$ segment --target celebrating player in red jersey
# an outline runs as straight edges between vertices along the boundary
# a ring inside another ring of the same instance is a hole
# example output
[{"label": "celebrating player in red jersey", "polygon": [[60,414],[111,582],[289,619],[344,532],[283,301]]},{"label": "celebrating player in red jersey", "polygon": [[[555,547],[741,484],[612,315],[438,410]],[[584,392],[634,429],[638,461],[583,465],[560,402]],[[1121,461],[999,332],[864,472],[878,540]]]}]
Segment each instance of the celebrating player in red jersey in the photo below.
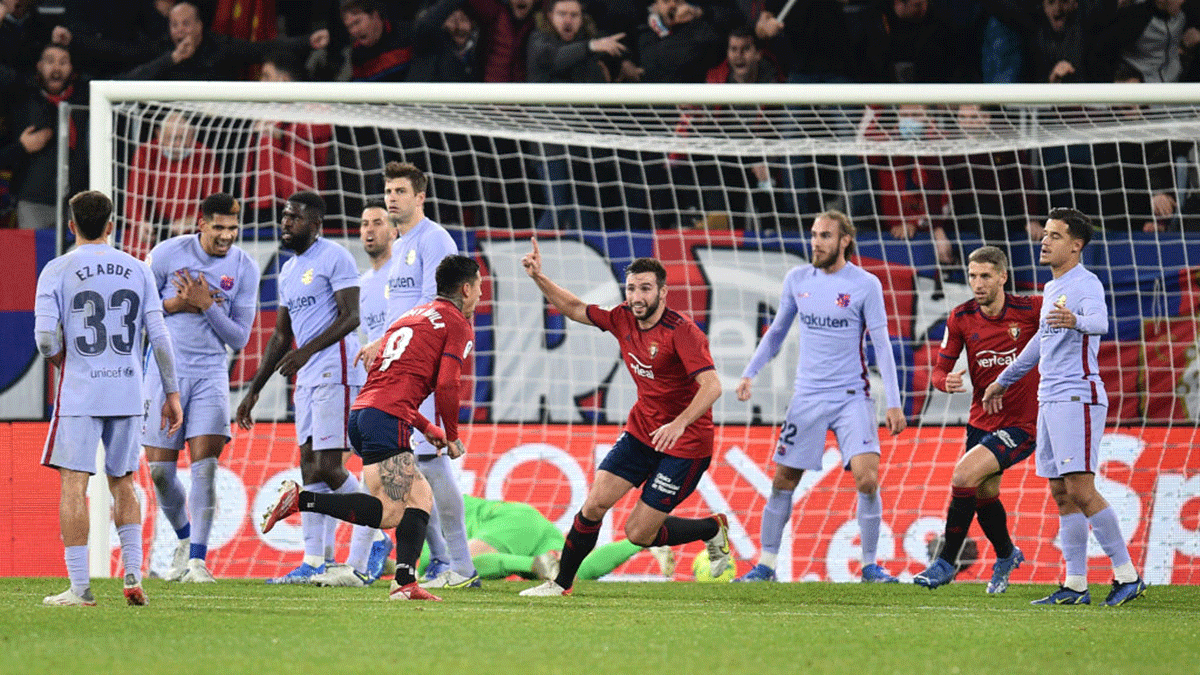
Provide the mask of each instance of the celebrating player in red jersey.
[{"label": "celebrating player in red jersey", "polygon": [[[405,312],[385,333],[380,351],[371,363],[366,382],[352,407],[349,426],[350,440],[364,463],[364,478],[370,493],[326,494],[301,491],[295,482],[285,481],[276,501],[264,516],[262,531],[267,533],[278,521],[297,511],[316,511],[353,523],[378,528],[396,528],[396,574],[390,590],[390,599],[440,600],[418,586],[414,573],[432,506],[432,489],[417,468],[409,439],[414,428],[439,448],[447,448],[453,459],[465,451],[457,433],[460,371],[473,346],[473,330],[468,319],[482,295],[479,265],[469,257],[454,255],[443,258],[436,271],[438,299]],[[417,410],[432,391],[442,428],[437,427]]]},{"label": "celebrating player in red jersey", "polygon": [[932,382],[937,389],[948,393],[963,392],[963,370],[950,372],[965,346],[973,392],[966,441],[967,452],[956,465],[952,479],[952,491],[941,553],[929,568],[914,578],[914,583],[932,589],[954,580],[959,553],[974,515],[998,555],[986,593],[992,594],[1006,591],[1010,574],[1024,559],[1023,553],[1012,542],[1007,529],[1005,508],[998,497],[1002,471],[1028,457],[1034,450],[1036,435],[1038,375],[1033,370],[1005,392],[1005,409],[989,414],[981,403],[984,391],[1037,333],[1042,296],[1014,296],[1003,291],[1007,278],[1007,257],[997,246],[983,246],[969,255],[968,279],[975,298],[954,308],[948,319]]},{"label": "celebrating player in red jersey", "polygon": [[614,334],[639,393],[624,430],[596,471],[595,481],[567,536],[557,578],[521,592],[523,596],[569,595],[580,563],[595,546],[604,514],[631,489],[646,484],[625,525],[626,538],[642,547],[669,545],[705,540],[713,577],[719,576],[730,563],[726,516],[721,514],[699,519],[672,517],[670,511],[692,493],[712,458],[714,434],[711,407],[722,391],[705,336],[692,320],[666,307],[666,270],[656,258],[638,258],[626,268],[625,302],[609,311],[586,303],[548,278],[542,271],[538,242],[533,238],[533,249],[521,262],[547,299],[566,317]]}]

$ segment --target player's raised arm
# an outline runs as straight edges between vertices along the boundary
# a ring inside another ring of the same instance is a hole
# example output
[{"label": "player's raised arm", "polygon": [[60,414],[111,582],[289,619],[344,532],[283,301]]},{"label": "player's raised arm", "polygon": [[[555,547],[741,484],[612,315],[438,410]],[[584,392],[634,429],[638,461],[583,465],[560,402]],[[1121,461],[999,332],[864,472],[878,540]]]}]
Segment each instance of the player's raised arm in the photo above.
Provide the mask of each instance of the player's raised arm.
[{"label": "player's raised arm", "polygon": [[753,378],[764,366],[777,355],[795,319],[798,309],[789,283],[794,277],[792,272],[785,279],[777,311],[768,329],[760,341],[750,361],[745,368],[736,391],[739,401],[747,401],[751,398]]},{"label": "player's raised arm", "polygon": [[536,237],[531,237],[532,251],[523,257],[522,263],[529,277],[534,280],[545,297],[565,316],[573,320],[586,325],[595,325],[587,316],[587,304],[568,290],[563,288],[551,280],[542,272],[540,252]]}]

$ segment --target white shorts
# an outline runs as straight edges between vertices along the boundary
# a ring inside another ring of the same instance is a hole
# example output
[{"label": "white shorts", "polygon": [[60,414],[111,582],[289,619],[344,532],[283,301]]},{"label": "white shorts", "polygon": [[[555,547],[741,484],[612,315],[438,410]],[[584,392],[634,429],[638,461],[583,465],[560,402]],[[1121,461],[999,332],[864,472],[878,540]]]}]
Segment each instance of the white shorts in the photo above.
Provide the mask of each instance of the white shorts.
[{"label": "white shorts", "polygon": [[[437,453],[437,448],[430,443],[421,433],[414,428],[412,432],[411,441],[411,446],[415,454],[421,457],[435,456]],[[436,415],[435,398],[432,394],[423,401],[419,407],[419,412],[428,419],[432,423],[437,424]],[[437,425],[443,428],[444,430],[444,425]]]},{"label": "white shorts", "polygon": [[165,396],[162,390],[161,379],[157,377],[148,378],[145,387],[147,394],[144,426],[141,437],[142,445],[178,451],[184,447],[185,440],[205,435],[223,435],[228,443],[230,438],[229,391],[227,377],[207,378],[178,377],[178,383],[184,422],[180,430],[173,435],[161,428],[161,411]]},{"label": "white shorts", "polygon": [[52,418],[41,462],[45,466],[95,474],[96,468],[96,454],[99,444],[103,442],[105,450],[105,473],[113,477],[120,477],[132,473],[138,466],[140,452],[139,437],[144,417],[140,416],[113,417],[67,416]]},{"label": "white shorts", "polygon": [[855,397],[838,401],[812,400],[806,397],[795,396],[789,405],[785,422],[781,429],[774,460],[778,464],[801,470],[821,470],[827,430],[834,430],[842,457],[844,468],[849,469],[851,458],[859,454],[880,453],[879,435],[874,403],[869,397]]},{"label": "white shorts", "polygon": [[1094,473],[1098,464],[1100,443],[1103,435],[1108,406],[1071,401],[1040,402],[1038,409],[1036,461],[1036,472],[1038,476],[1050,479],[1059,478],[1066,474],[1083,472]]},{"label": "white shorts", "polygon": [[348,435],[348,422],[350,406],[358,394],[359,387],[354,385],[328,384],[313,386],[296,386],[294,397],[297,442],[300,446],[310,441],[312,451],[335,450],[349,450],[351,446]]}]

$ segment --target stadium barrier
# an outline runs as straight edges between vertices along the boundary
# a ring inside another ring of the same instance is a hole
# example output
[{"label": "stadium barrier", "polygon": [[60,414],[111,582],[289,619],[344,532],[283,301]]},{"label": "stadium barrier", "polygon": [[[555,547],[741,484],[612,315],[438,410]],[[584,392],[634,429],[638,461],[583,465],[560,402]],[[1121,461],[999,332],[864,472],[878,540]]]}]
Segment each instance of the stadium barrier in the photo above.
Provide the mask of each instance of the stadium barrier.
[{"label": "stadium barrier", "polygon": [[[1200,455],[1190,445],[1192,429],[1148,427],[1133,433],[1113,428],[1103,439],[1097,485],[1118,512],[1134,561],[1151,584],[1200,584]],[[480,497],[529,502],[564,529],[583,500],[594,468],[620,428],[609,424],[593,431],[561,425],[534,426],[474,424],[465,429],[468,454],[456,463],[463,491]],[[272,437],[237,431],[218,472],[218,514],[210,547],[209,564],[218,577],[269,577],[295,564],[303,548],[295,516],[264,537],[258,531],[258,520],[282,479],[298,477],[298,469],[277,470],[294,462],[296,451],[291,425],[280,424]],[[961,450],[961,427],[911,429],[897,439],[884,439],[881,479],[885,505],[879,559],[907,580],[927,565],[927,541],[942,531],[953,465]],[[56,477],[38,464],[47,423],[4,423],[0,425],[0,484],[13,488],[0,493],[0,576],[60,576],[65,573],[58,538]],[[781,549],[780,580],[854,581],[858,572],[853,480],[838,467],[840,457],[830,436],[823,471],[807,474],[796,494],[796,508]],[[696,492],[676,512],[695,517],[716,511],[729,513],[733,548],[742,572],[755,560],[761,510],[770,487],[769,456],[774,446],[775,429],[761,426],[718,427],[716,460]],[[1006,476],[1003,492],[1015,541],[1029,559],[1013,576],[1015,582],[1051,583],[1061,579],[1061,554],[1056,545],[1057,519],[1043,480],[1035,476],[1032,462],[1025,462]],[[145,463],[137,474],[137,490],[142,502],[150,572],[161,573],[169,566],[175,536],[158,511]],[[971,533],[983,558],[958,577],[961,582],[987,579],[993,554],[976,526]],[[610,579],[651,579],[655,563],[643,553],[616,570]],[[623,537],[620,527],[635,502],[630,494],[606,519],[600,542]],[[1092,583],[1107,583],[1109,574],[1103,554],[1094,540],[1090,547]],[[687,578],[691,557],[701,549],[695,544],[683,549],[676,578]],[[338,539],[348,543],[349,526],[342,526]],[[110,563],[115,572],[120,558],[115,548]],[[470,448],[494,448],[494,452],[472,452]]]}]

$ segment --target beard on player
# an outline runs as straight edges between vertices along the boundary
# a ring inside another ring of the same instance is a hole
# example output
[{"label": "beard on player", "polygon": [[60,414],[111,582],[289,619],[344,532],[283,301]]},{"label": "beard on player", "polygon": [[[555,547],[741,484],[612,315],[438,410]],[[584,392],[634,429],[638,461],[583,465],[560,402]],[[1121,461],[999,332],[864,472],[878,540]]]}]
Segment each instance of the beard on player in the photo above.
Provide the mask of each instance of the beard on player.
[{"label": "beard on player", "polygon": [[644,320],[656,313],[661,303],[657,298],[651,303],[631,303],[630,307],[636,319]]}]

